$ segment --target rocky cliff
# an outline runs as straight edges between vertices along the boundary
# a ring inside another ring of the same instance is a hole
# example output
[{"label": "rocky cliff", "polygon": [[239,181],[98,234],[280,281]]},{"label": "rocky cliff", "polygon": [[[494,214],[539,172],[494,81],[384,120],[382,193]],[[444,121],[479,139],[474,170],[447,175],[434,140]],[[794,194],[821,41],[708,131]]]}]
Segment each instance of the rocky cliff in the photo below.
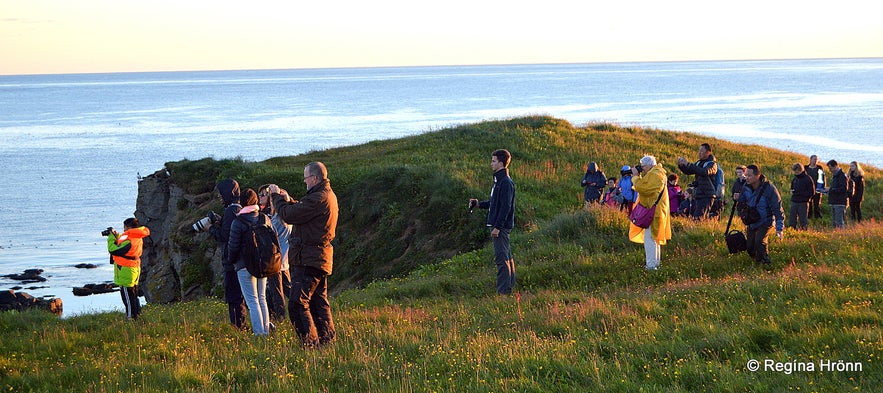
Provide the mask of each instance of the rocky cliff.
[{"label": "rocky cliff", "polygon": [[185,220],[196,219],[187,213],[196,211],[199,204],[211,200],[209,195],[191,195],[172,182],[169,172],[163,169],[139,181],[135,215],[141,223],[150,228],[152,234],[145,243],[144,252],[142,256],[142,279],[141,284],[147,303],[167,303],[179,300],[195,299],[209,294],[222,281],[221,254],[218,250],[213,239],[206,233],[196,233],[190,227],[191,222]]}]

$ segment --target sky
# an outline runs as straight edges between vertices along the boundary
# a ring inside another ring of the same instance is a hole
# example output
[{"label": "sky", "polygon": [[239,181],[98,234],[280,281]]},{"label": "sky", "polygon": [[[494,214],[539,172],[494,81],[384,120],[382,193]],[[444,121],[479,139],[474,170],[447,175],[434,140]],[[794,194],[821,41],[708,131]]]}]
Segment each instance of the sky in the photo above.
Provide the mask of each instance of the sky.
[{"label": "sky", "polygon": [[0,0],[0,75],[156,71],[505,64],[774,59],[883,57],[883,27],[874,0],[841,0],[834,2],[779,0],[703,1],[695,0],[546,0],[542,1],[462,0],[426,1],[402,0],[173,1],[87,0]]}]

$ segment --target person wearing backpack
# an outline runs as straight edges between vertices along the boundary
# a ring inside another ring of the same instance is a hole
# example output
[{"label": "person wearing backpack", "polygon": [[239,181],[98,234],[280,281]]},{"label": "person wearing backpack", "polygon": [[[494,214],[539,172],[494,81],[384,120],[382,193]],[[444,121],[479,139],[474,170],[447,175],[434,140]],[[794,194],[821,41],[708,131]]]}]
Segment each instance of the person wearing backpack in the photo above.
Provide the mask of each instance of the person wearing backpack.
[{"label": "person wearing backpack", "polygon": [[685,174],[691,174],[695,176],[693,181],[689,186],[693,188],[693,198],[694,204],[692,214],[693,220],[701,220],[708,217],[717,194],[717,188],[715,181],[718,170],[717,164],[713,155],[711,146],[707,143],[703,143],[698,150],[699,160],[694,163],[690,163],[686,158],[680,157],[677,160],[677,164],[680,170]]},{"label": "person wearing backpack", "polygon": [[227,304],[230,323],[237,328],[241,330],[245,329],[246,308],[239,282],[234,266],[228,255],[228,245],[231,226],[241,208],[240,201],[240,189],[237,181],[229,178],[219,182],[216,187],[225,207],[224,213],[220,225],[211,225],[209,229],[210,233],[215,239],[222,252],[222,264],[224,271],[223,283],[225,292],[225,300]]},{"label": "person wearing backpack", "polygon": [[[249,188],[241,194],[241,208],[231,226],[227,252],[234,266],[243,296],[248,309],[254,335],[259,336],[269,335],[270,325],[270,318],[266,298],[267,277],[257,277],[251,273],[247,267],[249,259],[255,251],[247,248],[258,246],[252,237],[256,232],[252,227],[263,225],[268,225],[272,230],[272,225],[267,216],[259,212],[258,199],[257,195],[253,189]],[[276,237],[274,229],[272,235]]]},{"label": "person wearing backpack", "polygon": [[335,237],[339,210],[337,198],[331,187],[325,165],[320,162],[312,162],[304,167],[304,181],[308,192],[299,200],[289,201],[286,191],[273,184],[268,187],[273,205],[277,213],[285,222],[294,226],[294,232],[289,241],[289,260],[292,285],[288,306],[289,316],[304,346],[309,348],[330,344],[335,338],[335,331],[328,293],[327,277],[333,273],[333,247],[331,243]]}]

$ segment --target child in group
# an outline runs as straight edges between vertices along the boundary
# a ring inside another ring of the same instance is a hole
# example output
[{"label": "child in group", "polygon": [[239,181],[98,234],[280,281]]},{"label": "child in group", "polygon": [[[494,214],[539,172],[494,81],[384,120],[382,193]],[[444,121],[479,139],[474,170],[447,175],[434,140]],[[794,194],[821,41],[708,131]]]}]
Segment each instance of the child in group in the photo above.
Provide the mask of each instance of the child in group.
[{"label": "child in group", "polygon": [[611,177],[607,179],[607,185],[604,191],[602,198],[602,204],[606,206],[615,208],[621,203],[622,199],[620,188],[617,185],[617,177]]},{"label": "child in group", "polygon": [[626,214],[631,214],[634,204],[637,199],[637,193],[633,188],[631,166],[626,165],[621,168],[622,179],[619,182],[619,187],[622,198],[620,206],[620,211],[626,210]]},{"label": "child in group", "polygon": [[678,174],[672,173],[667,176],[667,188],[669,197],[670,212],[673,216],[679,214],[680,203],[684,198],[684,196],[681,188],[678,184],[679,179]]}]

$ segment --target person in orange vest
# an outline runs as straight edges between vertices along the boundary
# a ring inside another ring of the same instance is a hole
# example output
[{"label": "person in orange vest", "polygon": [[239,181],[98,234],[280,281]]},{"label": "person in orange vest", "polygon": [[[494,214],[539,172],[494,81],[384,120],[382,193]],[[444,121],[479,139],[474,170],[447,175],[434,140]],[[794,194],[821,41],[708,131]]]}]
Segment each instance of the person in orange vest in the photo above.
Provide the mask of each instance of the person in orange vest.
[{"label": "person in orange vest", "polygon": [[121,295],[126,311],[127,319],[137,319],[141,312],[141,306],[137,294],[137,286],[139,282],[141,270],[141,258],[143,247],[143,238],[149,236],[150,232],[148,228],[141,225],[135,217],[124,220],[124,231],[121,235],[111,228],[102,233],[108,237],[108,251],[111,256],[111,262],[114,266],[114,283],[119,286]]}]

